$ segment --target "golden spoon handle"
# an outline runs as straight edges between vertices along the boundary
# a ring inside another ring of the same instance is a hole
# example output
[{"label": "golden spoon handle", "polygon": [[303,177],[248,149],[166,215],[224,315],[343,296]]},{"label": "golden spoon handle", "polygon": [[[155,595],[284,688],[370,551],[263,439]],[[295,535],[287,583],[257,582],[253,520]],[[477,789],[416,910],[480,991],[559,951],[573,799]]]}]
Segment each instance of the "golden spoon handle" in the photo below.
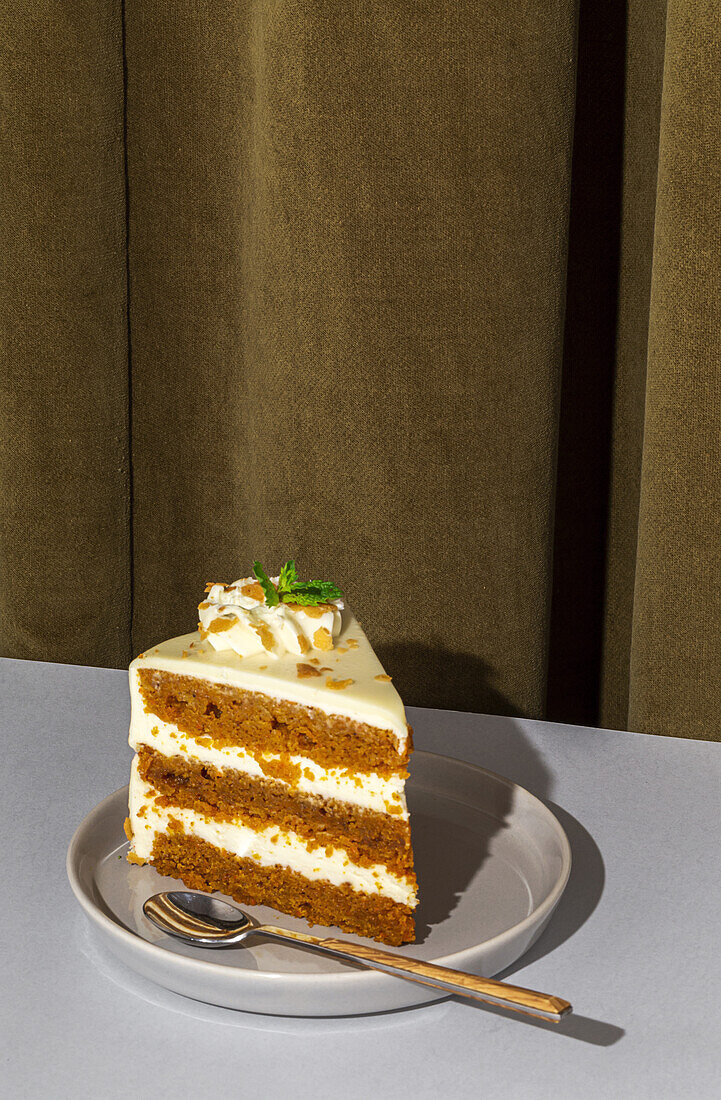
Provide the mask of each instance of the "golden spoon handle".
[{"label": "golden spoon handle", "polygon": [[255,930],[260,933],[318,949],[337,958],[360,962],[371,968],[432,987],[553,1022],[558,1022],[572,1010],[571,1004],[561,998],[411,958],[377,948],[330,938],[322,939],[284,929],[264,926]]}]

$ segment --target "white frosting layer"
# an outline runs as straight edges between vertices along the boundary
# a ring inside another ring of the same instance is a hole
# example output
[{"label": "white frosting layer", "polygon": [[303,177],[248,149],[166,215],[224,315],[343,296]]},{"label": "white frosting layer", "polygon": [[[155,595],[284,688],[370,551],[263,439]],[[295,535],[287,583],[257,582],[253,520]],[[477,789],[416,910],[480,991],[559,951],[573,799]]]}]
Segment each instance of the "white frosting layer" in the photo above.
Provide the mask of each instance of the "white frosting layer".
[{"label": "white frosting layer", "polygon": [[[263,590],[254,576],[237,580],[231,585],[214,584],[198,608],[201,627],[208,632],[207,641],[218,651],[230,649],[242,658],[262,653],[275,659],[285,652],[301,655],[316,649],[323,651],[331,648],[333,640],[340,632],[343,601],[336,600],[318,607],[281,603],[271,607],[266,603]],[[272,582],[277,585],[279,578],[273,577]]]},{"label": "white frosting layer", "polygon": [[[196,632],[166,641],[143,654],[131,664],[131,684],[137,668],[155,668],[180,675],[191,676],[315,708],[327,714],[336,715],[392,732],[397,741],[399,752],[404,752],[408,735],[405,711],[399,694],[385,675],[384,670],[355,617],[346,607],[342,613],[342,625],[334,650],[315,654],[316,666],[307,665],[310,658],[287,652],[272,661],[266,651],[243,658],[230,649],[217,651]],[[320,675],[301,678],[298,674],[298,665],[316,668]],[[343,684],[340,689],[331,685]]]},{"label": "white frosting layer", "polygon": [[[345,775],[340,768],[324,769],[310,759],[299,756],[291,756],[289,761],[303,770],[294,788],[298,793],[336,799],[366,809],[386,814],[390,807],[402,811],[394,816],[407,821],[408,815],[404,792],[404,781],[397,776],[385,778],[374,773],[352,776]],[[233,746],[218,747],[202,745],[193,737],[145,710],[136,683],[132,691],[132,710],[129,743],[136,752],[140,745],[147,745],[168,758],[180,753],[191,759],[218,768],[231,768],[261,779],[265,774],[257,759],[241,748]],[[265,753],[261,757],[266,762],[281,759],[277,754]],[[274,781],[289,784],[273,775]]]},{"label": "white frosting layer", "polygon": [[[353,864],[342,849],[336,849],[328,856],[322,847],[311,851],[300,836],[292,832],[284,832],[273,826],[257,831],[239,823],[216,821],[189,809],[157,807],[153,799],[156,792],[139,776],[136,757],[131,772],[129,807],[133,839],[131,849],[141,860],[150,858],[156,833],[167,833],[170,817],[180,821],[187,832],[240,858],[249,858],[266,867],[279,866],[298,872],[310,880],[327,882],[339,886],[347,884],[359,892],[384,895],[399,903],[416,906],[416,892],[407,880],[392,874],[382,865],[363,867]],[[144,807],[145,812],[141,818],[137,813]]]}]

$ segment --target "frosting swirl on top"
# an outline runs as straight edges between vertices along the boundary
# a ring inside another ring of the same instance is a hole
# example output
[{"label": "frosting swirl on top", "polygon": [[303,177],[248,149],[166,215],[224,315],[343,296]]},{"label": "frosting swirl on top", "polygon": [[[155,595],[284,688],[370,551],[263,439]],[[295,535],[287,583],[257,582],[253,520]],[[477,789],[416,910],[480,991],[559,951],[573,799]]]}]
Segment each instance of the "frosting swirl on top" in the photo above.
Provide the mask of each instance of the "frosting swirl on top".
[{"label": "frosting swirl on top", "polygon": [[[238,579],[232,585],[212,584],[208,586],[206,598],[198,605],[200,634],[217,650],[232,649],[242,658],[265,652],[271,657],[279,657],[285,652],[302,655],[314,650],[330,651],[341,629],[343,602],[340,598],[315,605],[302,605],[285,601],[269,607],[262,585],[253,577]],[[271,578],[274,584],[278,584],[279,577]]]}]

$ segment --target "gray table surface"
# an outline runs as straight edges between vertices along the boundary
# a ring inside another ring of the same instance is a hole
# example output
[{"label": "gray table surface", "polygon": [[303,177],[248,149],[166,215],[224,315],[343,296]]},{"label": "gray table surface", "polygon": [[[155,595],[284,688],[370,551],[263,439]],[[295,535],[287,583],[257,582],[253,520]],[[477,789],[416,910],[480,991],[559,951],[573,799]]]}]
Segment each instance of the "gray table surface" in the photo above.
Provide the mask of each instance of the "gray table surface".
[{"label": "gray table surface", "polygon": [[72,895],[65,876],[65,852],[76,825],[97,802],[126,782],[131,753],[126,742],[129,707],[123,671],[0,660],[4,760],[0,806],[4,895],[0,1019],[2,1094],[11,1097],[293,1097],[374,1097],[647,1098],[717,1097],[721,1095],[720,1029],[717,997],[721,976],[718,930],[721,875],[719,812],[721,745],[446,711],[411,710],[417,746],[477,763],[519,781],[553,807],[573,844],[574,867],[567,891],[543,938],[512,969],[514,981],[571,999],[577,1014],[555,1028],[450,999],[430,1006],[374,1017],[316,1020],[254,1016],[195,1003],[153,986],[104,953]]}]

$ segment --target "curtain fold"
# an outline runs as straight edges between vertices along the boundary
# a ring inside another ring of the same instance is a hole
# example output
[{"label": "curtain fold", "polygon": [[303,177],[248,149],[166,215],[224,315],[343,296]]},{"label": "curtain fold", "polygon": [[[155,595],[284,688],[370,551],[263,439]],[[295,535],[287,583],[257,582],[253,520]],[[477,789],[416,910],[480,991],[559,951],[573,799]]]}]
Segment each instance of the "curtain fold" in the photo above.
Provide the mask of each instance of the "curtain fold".
[{"label": "curtain fold", "polygon": [[721,315],[719,304],[721,257],[721,27],[717,5],[699,0],[671,0],[668,7],[648,349],[646,404],[630,673],[629,722],[638,730],[720,738],[721,687],[717,673],[721,651]]},{"label": "curtain fold", "polygon": [[109,666],[127,661],[131,589],[128,417],[122,19],[120,0],[42,0],[26,6],[3,5],[0,11],[0,413],[0,644],[3,655]]},{"label": "curtain fold", "polygon": [[718,363],[721,29],[714,6],[699,0],[590,0],[523,4],[388,5],[229,0],[164,5],[47,1],[26,21],[4,12],[0,32],[6,123],[3,128],[3,394],[0,643],[6,655],[118,665],[163,636],[193,628],[193,608],[207,579],[230,581],[257,556],[273,568],[288,556],[342,584],[407,703],[534,716],[715,739],[721,633],[718,579],[721,399]]}]

